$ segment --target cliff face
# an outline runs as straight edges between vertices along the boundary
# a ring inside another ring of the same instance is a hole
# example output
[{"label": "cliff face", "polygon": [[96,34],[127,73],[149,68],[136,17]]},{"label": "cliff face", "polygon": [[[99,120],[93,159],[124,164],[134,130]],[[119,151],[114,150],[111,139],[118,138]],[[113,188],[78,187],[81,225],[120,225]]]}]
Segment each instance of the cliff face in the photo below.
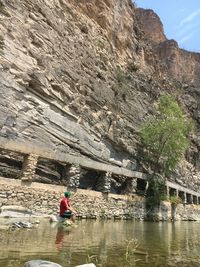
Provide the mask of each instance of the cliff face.
[{"label": "cliff face", "polygon": [[[1,91],[0,106],[0,142],[6,142],[10,140],[19,142],[26,146],[34,146],[35,151],[50,150],[93,159],[130,168],[136,168],[135,161],[135,150],[137,142],[137,129],[146,116],[153,111],[153,103],[162,91],[170,92],[177,90],[177,83],[180,88],[180,97],[188,110],[199,121],[198,102],[200,63],[200,55],[178,49],[177,42],[167,40],[164,34],[162,25],[157,15],[151,11],[135,8],[131,1],[109,0],[90,1],[78,0],[26,0],[21,1],[1,0],[0,11],[0,87]],[[190,154],[198,166],[198,138],[195,138],[196,144]]]},{"label": "cliff face", "polygon": [[147,10],[140,8],[136,9],[136,14],[137,20],[140,26],[140,30],[142,30],[144,34],[144,37],[146,41],[151,43],[152,48],[155,54],[158,58],[160,64],[163,70],[166,70],[168,74],[172,75],[174,78],[183,83],[188,83],[194,86],[199,86],[200,82],[199,78],[200,66],[200,53],[193,53],[179,48],[178,43],[174,40],[168,40],[164,34],[163,26],[158,16],[151,10]]},{"label": "cliff face", "polygon": [[158,44],[167,40],[167,39],[164,33],[163,25],[159,17],[153,10],[149,9],[147,9],[137,8],[136,11],[137,20],[139,21],[141,27],[140,30],[143,30],[145,34],[146,40],[151,41],[152,44]]},{"label": "cliff face", "polygon": [[[121,104],[121,85],[119,80],[124,78],[123,70],[117,73],[117,66],[125,65],[134,58],[144,62],[143,53],[137,55],[135,49],[139,46],[137,24],[134,17],[134,10],[129,1],[125,1],[122,5],[120,0],[114,6],[114,1],[97,1],[96,6],[90,1],[86,4],[82,1],[23,1],[19,3],[12,1],[4,1],[1,16],[1,32],[2,42],[1,65],[1,89],[2,93],[1,104],[1,137],[33,143],[37,147],[50,147],[54,150],[78,154],[86,154],[101,160],[108,160],[115,157],[122,159],[130,156],[126,153],[133,150],[134,132],[133,120],[139,122],[147,110],[140,105],[140,96],[135,97],[131,89],[126,90],[130,92],[123,92],[125,98],[129,93],[128,102],[124,99]],[[122,153],[117,152],[113,143],[125,146]],[[138,106],[140,110],[138,117],[133,119],[131,114],[138,113]],[[149,102],[148,98],[145,94],[142,98]],[[126,132],[124,128],[130,128]]]}]

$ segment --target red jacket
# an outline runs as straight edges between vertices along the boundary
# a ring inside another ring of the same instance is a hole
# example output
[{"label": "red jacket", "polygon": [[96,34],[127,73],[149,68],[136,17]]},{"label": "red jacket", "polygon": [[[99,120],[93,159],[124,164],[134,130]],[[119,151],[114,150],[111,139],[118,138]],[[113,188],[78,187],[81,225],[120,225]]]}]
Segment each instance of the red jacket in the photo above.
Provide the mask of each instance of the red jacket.
[{"label": "red jacket", "polygon": [[70,204],[67,198],[66,199],[65,197],[61,199],[60,204],[60,216],[63,216],[66,211],[68,211],[68,209],[70,206]]}]

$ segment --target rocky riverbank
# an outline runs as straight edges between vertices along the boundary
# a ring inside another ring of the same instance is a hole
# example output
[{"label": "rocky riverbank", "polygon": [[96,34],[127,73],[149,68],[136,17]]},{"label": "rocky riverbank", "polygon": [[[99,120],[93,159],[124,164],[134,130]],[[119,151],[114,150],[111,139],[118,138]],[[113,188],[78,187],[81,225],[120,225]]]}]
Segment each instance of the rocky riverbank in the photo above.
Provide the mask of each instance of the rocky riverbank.
[{"label": "rocky riverbank", "polygon": [[[67,188],[63,186],[48,185],[39,183],[34,183],[28,184],[18,180],[0,178],[0,206],[1,210],[0,217],[10,217],[10,213],[15,212],[15,217],[19,217],[20,214],[28,218],[43,217],[49,217],[51,215],[56,215],[58,212],[60,200]],[[144,220],[146,217],[145,198],[141,196],[134,195],[128,196],[128,195],[104,194],[103,193],[90,190],[84,190],[78,189],[77,191],[72,193],[71,203],[78,212],[78,219],[93,219]],[[200,220],[200,205],[186,204],[179,204],[174,211],[170,202],[163,202],[159,209],[156,212],[158,220],[163,221],[171,221],[172,219],[179,220]],[[20,206],[22,207],[16,207],[16,203]]]}]

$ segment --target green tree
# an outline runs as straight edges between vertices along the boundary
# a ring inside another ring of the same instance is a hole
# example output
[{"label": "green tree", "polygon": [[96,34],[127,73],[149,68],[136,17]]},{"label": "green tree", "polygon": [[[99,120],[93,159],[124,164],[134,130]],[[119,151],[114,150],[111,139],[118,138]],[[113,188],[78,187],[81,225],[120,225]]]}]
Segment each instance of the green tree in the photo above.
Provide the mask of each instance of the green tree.
[{"label": "green tree", "polygon": [[141,140],[141,148],[142,154],[141,161],[149,168],[155,173],[161,174],[165,176],[169,175],[172,170],[174,170],[177,164],[181,159],[184,156],[185,152],[189,145],[189,135],[193,129],[193,125],[192,120],[188,119],[181,108],[172,96],[168,95],[161,96],[157,105],[157,110],[156,115],[151,118],[141,126],[139,133]]}]

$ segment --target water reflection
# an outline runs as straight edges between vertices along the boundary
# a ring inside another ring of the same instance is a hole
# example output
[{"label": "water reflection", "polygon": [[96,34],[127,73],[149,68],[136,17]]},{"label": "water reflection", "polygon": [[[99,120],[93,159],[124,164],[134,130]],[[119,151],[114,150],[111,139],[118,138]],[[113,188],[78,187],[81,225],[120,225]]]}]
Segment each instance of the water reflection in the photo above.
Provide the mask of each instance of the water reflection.
[{"label": "water reflection", "polygon": [[58,250],[61,250],[62,249],[64,244],[64,239],[66,235],[67,237],[70,233],[70,231],[68,229],[67,230],[65,226],[59,225],[58,224],[56,238],[55,243]]},{"label": "water reflection", "polygon": [[[22,229],[14,231],[0,231],[0,267],[10,266],[21,267],[27,260],[40,258],[53,261],[58,263],[65,267],[74,266],[88,262],[94,262],[96,265],[110,267],[130,266],[143,267],[162,267],[167,266],[171,267],[186,266],[191,267],[200,265],[200,258],[199,254],[200,248],[200,223],[196,222],[155,223],[146,222],[104,221],[80,221],[77,228],[68,228],[56,225],[50,225],[47,221],[43,221],[37,228],[29,230]],[[130,248],[127,256],[127,244],[133,244],[131,240],[137,239],[138,246],[134,254]]]}]

